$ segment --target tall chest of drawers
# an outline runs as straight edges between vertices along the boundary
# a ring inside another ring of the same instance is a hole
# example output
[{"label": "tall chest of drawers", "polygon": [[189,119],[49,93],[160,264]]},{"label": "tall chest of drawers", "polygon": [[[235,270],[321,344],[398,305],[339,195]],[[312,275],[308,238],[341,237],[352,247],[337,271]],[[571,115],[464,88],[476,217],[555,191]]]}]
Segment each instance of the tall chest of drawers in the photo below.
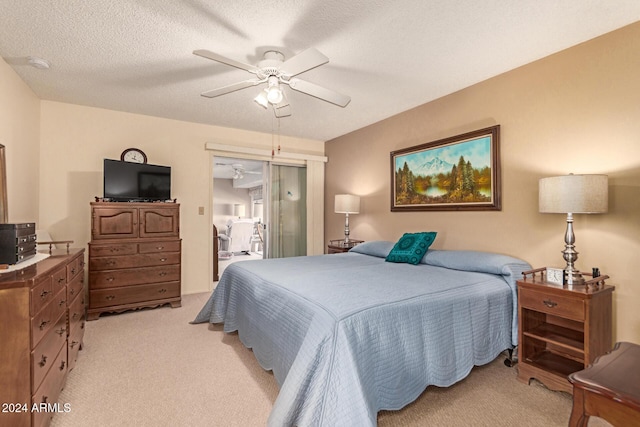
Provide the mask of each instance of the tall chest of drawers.
[{"label": "tall chest of drawers", "polygon": [[96,320],[102,313],[116,312],[168,304],[175,308],[181,306],[181,240],[179,234],[179,203],[127,203],[95,202],[91,204],[92,216],[92,239],[89,245],[89,299],[88,320]]},{"label": "tall chest of drawers", "polygon": [[84,268],[84,248],[62,253],[54,253],[48,258],[18,270],[0,274],[0,396],[0,402],[9,405],[0,414],[0,426],[47,426],[59,408],[56,404],[67,374],[75,365],[83,339],[85,315]]}]

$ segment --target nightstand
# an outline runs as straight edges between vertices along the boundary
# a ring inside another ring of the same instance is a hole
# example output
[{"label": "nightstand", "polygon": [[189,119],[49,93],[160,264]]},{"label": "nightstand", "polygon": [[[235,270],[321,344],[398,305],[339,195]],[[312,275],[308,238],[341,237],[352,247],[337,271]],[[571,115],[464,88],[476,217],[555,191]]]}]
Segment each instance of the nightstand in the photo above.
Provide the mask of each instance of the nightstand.
[{"label": "nightstand", "polygon": [[347,252],[352,248],[363,242],[362,240],[356,240],[350,239],[348,243],[345,243],[344,239],[340,239],[336,240],[330,240],[328,247],[328,254],[342,253]]},{"label": "nightstand", "polygon": [[532,277],[525,277],[517,282],[518,292],[519,337],[518,354],[518,380],[527,383],[534,377],[550,389],[572,393],[573,388],[568,379],[569,374],[584,369],[598,357],[610,351],[612,347],[612,294],[614,286],[605,285],[604,281],[608,275],[586,281],[587,285],[573,288],[546,282],[544,269],[532,270],[541,274],[537,276],[534,272]]}]

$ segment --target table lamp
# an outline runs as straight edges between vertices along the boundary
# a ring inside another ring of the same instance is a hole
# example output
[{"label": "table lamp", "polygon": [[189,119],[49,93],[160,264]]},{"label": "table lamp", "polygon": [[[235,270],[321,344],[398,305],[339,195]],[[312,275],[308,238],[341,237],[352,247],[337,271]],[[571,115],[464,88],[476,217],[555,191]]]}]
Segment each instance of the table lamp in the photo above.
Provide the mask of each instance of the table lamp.
[{"label": "table lamp", "polygon": [[349,229],[349,214],[358,214],[360,209],[360,197],[358,196],[346,194],[336,194],[335,197],[335,206],[334,213],[343,213],[346,215],[345,224],[345,238],[344,243],[347,244],[350,242],[349,237],[350,232]]},{"label": "table lamp", "polygon": [[565,248],[562,252],[566,263],[564,271],[565,283],[570,286],[583,284],[584,280],[580,272],[574,265],[579,253],[575,251],[575,236],[573,230],[573,214],[596,213],[606,213],[608,209],[608,177],[604,175],[578,175],[570,174],[562,176],[543,178],[539,180],[539,213],[567,213],[567,227],[565,235]]}]

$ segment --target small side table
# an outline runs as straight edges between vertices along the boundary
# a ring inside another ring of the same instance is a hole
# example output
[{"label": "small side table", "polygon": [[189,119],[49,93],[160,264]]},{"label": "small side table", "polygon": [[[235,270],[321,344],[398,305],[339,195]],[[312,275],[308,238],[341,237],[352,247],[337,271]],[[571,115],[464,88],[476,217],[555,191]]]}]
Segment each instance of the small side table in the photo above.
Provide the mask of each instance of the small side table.
[{"label": "small side table", "polygon": [[363,242],[362,240],[356,240],[350,239],[348,243],[345,242],[344,239],[339,239],[335,240],[330,240],[328,247],[328,254],[332,254],[348,252],[352,248]]},{"label": "small side table", "polygon": [[569,380],[573,385],[573,407],[569,423],[570,427],[578,426],[583,427],[587,426],[590,416],[596,416],[602,418],[615,426],[640,426],[640,345],[624,342],[615,343],[614,348],[611,352],[601,356],[591,365],[587,368],[569,375]]}]

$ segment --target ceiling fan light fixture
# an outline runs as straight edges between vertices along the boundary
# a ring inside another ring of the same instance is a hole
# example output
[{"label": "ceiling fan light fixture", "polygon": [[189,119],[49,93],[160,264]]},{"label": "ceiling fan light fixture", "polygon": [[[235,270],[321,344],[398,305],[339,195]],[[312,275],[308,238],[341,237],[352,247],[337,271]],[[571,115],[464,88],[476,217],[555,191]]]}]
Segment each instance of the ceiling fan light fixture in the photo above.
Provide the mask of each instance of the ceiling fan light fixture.
[{"label": "ceiling fan light fixture", "polygon": [[262,107],[266,109],[268,107],[269,101],[267,97],[267,93],[266,89],[260,92],[254,99],[255,102]]},{"label": "ceiling fan light fixture", "polygon": [[283,95],[282,90],[280,87],[278,77],[274,76],[270,76],[268,79],[268,87],[266,90],[266,96],[268,101],[272,104],[279,104],[283,99]]},{"label": "ceiling fan light fixture", "polygon": [[278,104],[282,101],[283,97],[282,90],[278,87],[272,87],[268,89],[267,97],[268,101],[272,104]]}]

